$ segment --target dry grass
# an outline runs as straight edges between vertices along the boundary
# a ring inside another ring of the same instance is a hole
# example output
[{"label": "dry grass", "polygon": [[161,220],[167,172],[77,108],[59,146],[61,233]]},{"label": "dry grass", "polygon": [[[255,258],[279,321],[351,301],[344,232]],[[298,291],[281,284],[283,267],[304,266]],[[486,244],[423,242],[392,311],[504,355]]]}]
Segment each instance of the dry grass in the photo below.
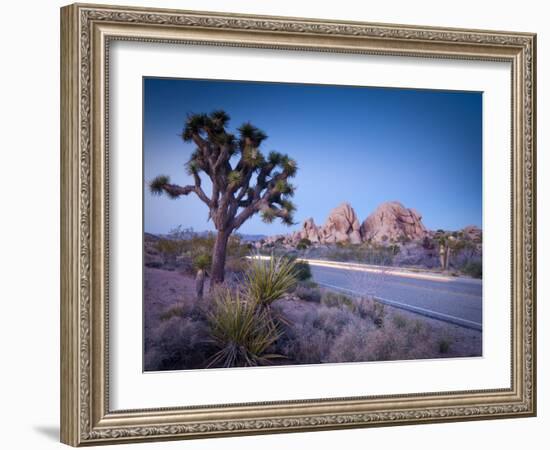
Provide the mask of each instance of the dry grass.
[{"label": "dry grass", "polygon": [[[251,354],[276,354],[284,356],[275,364],[307,364],[421,359],[481,356],[481,333],[383,305],[366,296],[361,299],[344,296],[305,284],[297,287],[293,294],[284,296],[271,304],[274,316],[286,317],[285,323],[280,323],[277,335],[258,351],[254,350]],[[223,345],[212,343],[212,328],[207,321],[215,305],[207,295],[202,302],[195,301],[192,277],[185,277],[180,274],[156,269],[146,269],[145,307],[145,370],[173,370],[205,368]],[[241,358],[240,362],[226,364],[219,359],[215,366],[244,365]],[[271,362],[260,358],[255,363],[262,365]],[[227,342],[237,342],[233,335]]]},{"label": "dry grass", "polygon": [[404,360],[481,355],[481,333],[430,319],[386,306],[367,298],[353,299],[337,294],[324,292],[321,306],[298,300],[281,302],[277,306],[283,314],[291,319],[291,325],[284,328],[285,333],[278,343],[277,349],[295,364],[302,364],[400,360]]}]

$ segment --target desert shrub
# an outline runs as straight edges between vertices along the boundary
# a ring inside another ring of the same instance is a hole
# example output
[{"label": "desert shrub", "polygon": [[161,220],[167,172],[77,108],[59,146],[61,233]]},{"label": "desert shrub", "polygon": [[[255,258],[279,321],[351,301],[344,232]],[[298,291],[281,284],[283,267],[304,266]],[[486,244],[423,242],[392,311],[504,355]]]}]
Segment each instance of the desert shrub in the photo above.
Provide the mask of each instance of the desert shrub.
[{"label": "desert shrub", "polygon": [[345,247],[332,246],[325,256],[328,260],[335,261],[353,261],[362,263],[388,266],[393,265],[394,257],[398,254],[400,249],[398,245],[392,245],[388,246],[384,245],[363,243],[359,245],[349,245]]},{"label": "desert shrub", "polygon": [[412,334],[420,334],[424,329],[424,327],[421,321],[417,319],[413,321],[410,327],[410,330]]},{"label": "desert shrub", "polygon": [[193,261],[194,268],[197,270],[207,270],[211,267],[212,261],[211,255],[203,253],[201,254],[196,255]]},{"label": "desert shrub", "polygon": [[320,289],[316,287],[309,287],[303,284],[299,284],[294,291],[295,295],[302,300],[310,302],[319,303],[321,302],[321,297],[322,295]]},{"label": "desert shrub", "polygon": [[333,363],[344,362],[352,362],[367,361],[372,359],[367,352],[368,342],[370,333],[364,328],[357,329],[356,327],[347,325],[342,332],[333,342],[326,360]]},{"label": "desert shrub", "polygon": [[395,326],[399,329],[405,328],[407,326],[408,322],[402,315],[398,314],[394,314],[392,318],[392,321]]},{"label": "desert shrub", "polygon": [[386,315],[385,307],[384,304],[370,298],[360,298],[356,303],[356,311],[361,317],[370,319],[377,327],[382,327],[384,323],[384,319]]},{"label": "desert shrub", "polygon": [[248,268],[249,264],[248,260],[242,257],[228,257],[226,261],[225,269],[227,274],[232,274],[240,279],[243,278],[245,273]]},{"label": "desert shrub", "polygon": [[146,267],[157,268],[161,268],[164,262],[160,252],[156,249],[155,245],[151,243],[145,242],[144,249],[144,263]]},{"label": "desert shrub", "polygon": [[426,250],[433,250],[435,247],[435,245],[432,239],[427,236],[425,236],[422,241],[422,247]]},{"label": "desert shrub", "polygon": [[162,268],[163,264],[163,262],[157,259],[146,259],[145,265],[146,267],[155,268]]},{"label": "desert shrub", "polygon": [[[211,232],[204,234],[198,234],[190,230],[177,231],[177,229],[172,231],[168,238],[161,238],[155,241],[152,248],[161,255],[165,265],[173,267],[181,267],[182,261],[189,260],[193,262],[199,257],[206,255],[212,255],[216,237],[215,233]],[[250,251],[248,244],[242,242],[238,235],[231,235],[228,242],[227,249],[227,256],[240,258],[247,256]]]},{"label": "desert shrub", "polygon": [[[447,356],[453,350],[449,347],[446,354],[440,351],[439,340],[451,341],[423,320],[417,318],[411,319],[391,309],[389,311],[381,304],[369,299],[362,299],[356,303],[357,307],[354,312],[346,307],[330,307],[323,305],[313,305],[290,301],[277,303],[273,306],[290,319],[291,324],[281,326],[285,334],[275,343],[275,351],[283,355],[295,364],[313,364],[327,362],[377,361],[434,358]],[[381,325],[374,325],[379,317],[385,317]]]},{"label": "desert shrub", "polygon": [[215,233],[208,233],[204,235],[199,235],[195,234],[189,239],[185,240],[185,250],[187,254],[194,258],[198,255],[203,254],[207,254],[211,255],[212,253],[215,242]]},{"label": "desert shrub", "polygon": [[267,255],[272,258],[274,257],[283,259],[287,259],[288,261],[294,265],[294,273],[297,281],[301,282],[304,281],[311,280],[312,274],[310,266],[308,262],[304,260],[298,259],[298,254],[291,251],[285,248],[281,251],[274,251]]},{"label": "desert shrub", "polygon": [[183,256],[178,258],[177,262],[178,272],[183,275],[186,276],[193,276],[196,274],[196,270],[195,266],[191,257]]},{"label": "desert shrub", "polygon": [[455,236],[453,232],[453,236],[455,239],[449,241],[449,245],[451,250],[451,255],[454,256],[458,255],[458,254],[466,249],[469,243],[465,240],[457,238],[458,234]]},{"label": "desert shrub", "polygon": [[211,353],[212,349],[206,341],[207,337],[207,331],[204,321],[195,321],[190,318],[174,315],[159,323],[149,333],[150,338],[144,352],[144,364],[145,370],[175,370],[199,368],[204,367],[204,362]]},{"label": "desert shrub", "polygon": [[445,354],[449,352],[451,344],[450,343],[447,339],[441,339],[438,341],[439,353]]},{"label": "desert shrub", "polygon": [[327,335],[332,338],[338,336],[347,325],[354,322],[359,327],[360,322],[353,312],[346,308],[345,309],[326,307],[324,308],[319,308],[316,316],[312,320],[312,324],[313,326],[324,330]]},{"label": "desert shrub", "polygon": [[399,359],[405,359],[406,355],[405,351],[406,347],[403,342],[402,334],[389,332],[387,329],[379,328],[371,332],[364,350],[366,356],[364,360],[371,361],[383,361]]},{"label": "desert shrub", "polygon": [[227,251],[227,255],[236,258],[243,258],[249,255],[251,249],[250,244],[245,242],[243,243],[241,239],[238,235],[231,235],[228,242]]},{"label": "desert shrub", "polygon": [[340,308],[345,307],[353,311],[355,309],[355,305],[353,299],[345,294],[330,291],[326,291],[322,294],[321,303],[326,306],[331,308],[335,307]]},{"label": "desert shrub", "polygon": [[[328,358],[329,362],[362,361],[380,361],[404,359],[413,359],[429,356],[423,342],[413,339],[411,335],[406,327],[398,328],[393,325],[388,325],[382,328],[356,327],[358,326],[350,322],[334,340]],[[417,346],[421,346],[420,355],[416,352]]]},{"label": "desert shrub", "polygon": [[181,254],[185,248],[185,241],[181,240],[165,239],[160,239],[156,242],[155,246],[158,251],[164,255],[173,255],[173,256]]},{"label": "desert shrub", "polygon": [[305,323],[295,322],[289,332],[285,330],[285,335],[279,341],[277,348],[288,359],[297,364],[315,364],[325,362],[331,345],[330,337],[326,334],[324,330],[311,326],[311,323]]},{"label": "desert shrub", "polygon": [[300,281],[299,285],[304,287],[311,288],[318,288],[319,286],[315,281],[311,280],[303,280],[305,281]]},{"label": "desert shrub", "polygon": [[280,298],[295,287],[297,283],[296,270],[296,261],[284,257],[280,257],[272,256],[268,261],[262,260],[253,260],[245,274],[245,288],[246,296],[261,307],[269,307],[272,303]]},{"label": "desert shrub", "polygon": [[468,262],[462,269],[464,273],[471,276],[475,278],[482,278],[482,263],[480,262]]},{"label": "desert shrub", "polygon": [[393,244],[388,247],[388,248],[391,253],[393,256],[397,255],[400,251],[400,246],[396,244]]},{"label": "desert shrub", "polygon": [[160,239],[154,244],[154,248],[159,252],[162,260],[162,265],[172,269],[176,267],[178,258],[182,255],[185,249],[185,241],[181,240],[165,239]]},{"label": "desert shrub", "polygon": [[357,329],[362,329],[362,320],[346,309],[330,308],[322,305],[306,308],[296,308],[294,302],[280,302],[273,307],[283,309],[280,313],[290,318],[291,325],[283,325],[284,334],[277,342],[276,347],[277,351],[296,364],[312,364],[326,362],[335,338],[340,335],[345,327],[350,324]]},{"label": "desert shrub", "polygon": [[325,256],[329,261],[351,261],[349,253],[340,248],[332,247],[327,252]]},{"label": "desert shrub", "polygon": [[300,250],[304,250],[311,246],[311,242],[310,240],[306,238],[302,238],[298,243],[296,246],[296,249]]},{"label": "desert shrub", "polygon": [[172,317],[187,318],[196,321],[206,321],[206,312],[208,305],[207,303],[196,302],[195,299],[184,297],[179,302],[168,307],[161,312],[159,316],[159,320],[164,321],[170,320]]},{"label": "desert shrub", "polygon": [[300,281],[305,281],[311,279],[312,277],[311,269],[309,263],[306,261],[296,261],[295,264],[295,275],[297,280]]},{"label": "desert shrub", "polygon": [[173,317],[183,317],[185,313],[183,312],[185,311],[183,306],[181,305],[176,305],[169,308],[162,313],[161,313],[159,317],[161,321],[165,321],[170,319]]},{"label": "desert shrub", "polygon": [[243,299],[239,292],[228,289],[222,289],[216,292],[212,308],[209,312],[207,318],[210,337],[210,341],[217,349],[216,353],[209,360],[208,367],[231,367],[264,365],[280,355],[268,353],[269,349],[281,335],[281,333],[265,311],[257,308],[255,303]]},{"label": "desert shrub", "polygon": [[[440,357],[442,352],[438,351],[440,345],[434,335],[434,330],[422,324],[420,320],[410,321],[405,319],[404,323],[394,320],[395,316],[391,315],[391,319],[383,327],[377,328],[362,326],[356,322],[352,321],[347,325],[340,332],[332,341],[327,360],[331,362],[403,360]],[[450,347],[445,350],[449,351]]]}]

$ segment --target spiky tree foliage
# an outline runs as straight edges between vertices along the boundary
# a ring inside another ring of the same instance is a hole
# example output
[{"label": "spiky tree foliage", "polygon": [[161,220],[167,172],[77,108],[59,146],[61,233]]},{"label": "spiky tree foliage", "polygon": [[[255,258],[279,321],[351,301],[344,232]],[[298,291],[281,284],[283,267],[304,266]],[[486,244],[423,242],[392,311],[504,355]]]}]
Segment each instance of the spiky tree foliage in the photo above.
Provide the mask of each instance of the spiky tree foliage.
[{"label": "spiky tree foliage", "polygon": [[237,291],[226,288],[220,288],[214,295],[213,307],[208,314],[207,319],[212,343],[219,349],[210,359],[208,366],[225,367],[266,365],[273,359],[282,356],[268,352],[270,348],[281,335],[276,324],[272,322],[265,311],[257,309],[255,303],[248,301]]},{"label": "spiky tree foliage", "polygon": [[[171,183],[168,176],[160,175],[150,182],[150,189],[153,194],[167,194],[171,199],[194,194],[209,207],[209,220],[212,220],[217,232],[217,236],[212,255],[211,283],[223,282],[227,243],[232,232],[238,229],[255,214],[259,213],[267,224],[279,218],[284,224],[292,225],[295,207],[291,200],[295,188],[288,180],[296,175],[297,163],[286,155],[272,151],[266,157],[260,149],[261,144],[267,139],[267,135],[249,122],[238,127],[236,136],[229,132],[227,128],[230,118],[224,111],[215,111],[210,114],[193,114],[188,116],[182,134],[182,140],[195,144],[196,148],[185,165],[188,174],[193,177],[193,184],[182,186]],[[212,185],[212,190],[209,196],[202,188],[202,176],[208,177]]]},{"label": "spiky tree foliage", "polygon": [[272,256],[267,260],[260,258],[258,254],[256,257],[251,260],[250,265],[245,275],[244,288],[248,298],[252,300],[259,306],[263,308],[268,308],[275,301],[279,299],[295,287],[298,281],[297,272],[297,261],[284,256]]}]

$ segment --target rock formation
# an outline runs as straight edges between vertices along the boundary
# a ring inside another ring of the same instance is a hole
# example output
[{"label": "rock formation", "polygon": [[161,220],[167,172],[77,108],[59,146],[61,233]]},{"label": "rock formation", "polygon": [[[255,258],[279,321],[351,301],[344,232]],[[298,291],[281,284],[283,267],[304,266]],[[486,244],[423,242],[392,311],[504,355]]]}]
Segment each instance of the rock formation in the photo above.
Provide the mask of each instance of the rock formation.
[{"label": "rock formation", "polygon": [[360,244],[367,241],[382,242],[394,242],[405,238],[411,240],[421,239],[430,234],[422,223],[420,214],[414,210],[406,208],[400,202],[388,202],[380,205],[361,225],[353,208],[347,203],[343,203],[331,211],[324,225],[320,226],[316,225],[312,217],[303,222],[301,229],[288,235],[277,235],[266,238],[263,245],[270,245],[281,244],[289,248],[295,247],[303,239],[307,239],[313,244],[328,244],[341,243]]},{"label": "rock formation", "polygon": [[361,243],[360,224],[353,208],[348,203],[344,203],[331,211],[324,226],[320,230],[320,242],[327,243],[348,242],[353,244],[357,244]]},{"label": "rock formation", "polygon": [[313,243],[319,243],[320,241],[319,230],[314,221],[313,218],[309,218],[302,224],[302,229],[299,233],[300,235],[300,239],[307,239]]},{"label": "rock formation", "polygon": [[379,242],[392,241],[397,241],[404,238],[412,240],[422,239],[429,233],[421,221],[422,217],[416,210],[407,208],[397,201],[382,203],[361,225],[361,234],[364,241],[370,240]]},{"label": "rock formation", "polygon": [[482,230],[476,226],[474,225],[469,225],[467,226],[461,230],[466,238],[470,239],[471,240],[481,242],[482,238]]}]

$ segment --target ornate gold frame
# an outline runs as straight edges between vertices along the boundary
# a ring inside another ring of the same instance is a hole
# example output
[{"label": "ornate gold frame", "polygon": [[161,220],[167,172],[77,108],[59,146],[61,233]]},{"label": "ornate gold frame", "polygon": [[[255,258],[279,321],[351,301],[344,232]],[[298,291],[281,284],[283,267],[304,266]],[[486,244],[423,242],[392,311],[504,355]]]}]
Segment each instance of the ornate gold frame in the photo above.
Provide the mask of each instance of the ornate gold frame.
[{"label": "ornate gold frame", "polygon": [[[536,414],[535,264],[536,258],[535,135],[535,67],[536,38],[535,34],[377,24],[306,19],[75,4],[61,9],[61,380],[61,441],[74,446],[168,439],[207,437],[465,420],[531,416]],[[116,39],[318,51],[506,61],[512,66],[512,335],[512,383],[509,389],[299,401],[260,403],[223,406],[127,411],[110,411],[108,398],[107,267],[107,149],[108,125],[106,68],[110,41]]]}]

